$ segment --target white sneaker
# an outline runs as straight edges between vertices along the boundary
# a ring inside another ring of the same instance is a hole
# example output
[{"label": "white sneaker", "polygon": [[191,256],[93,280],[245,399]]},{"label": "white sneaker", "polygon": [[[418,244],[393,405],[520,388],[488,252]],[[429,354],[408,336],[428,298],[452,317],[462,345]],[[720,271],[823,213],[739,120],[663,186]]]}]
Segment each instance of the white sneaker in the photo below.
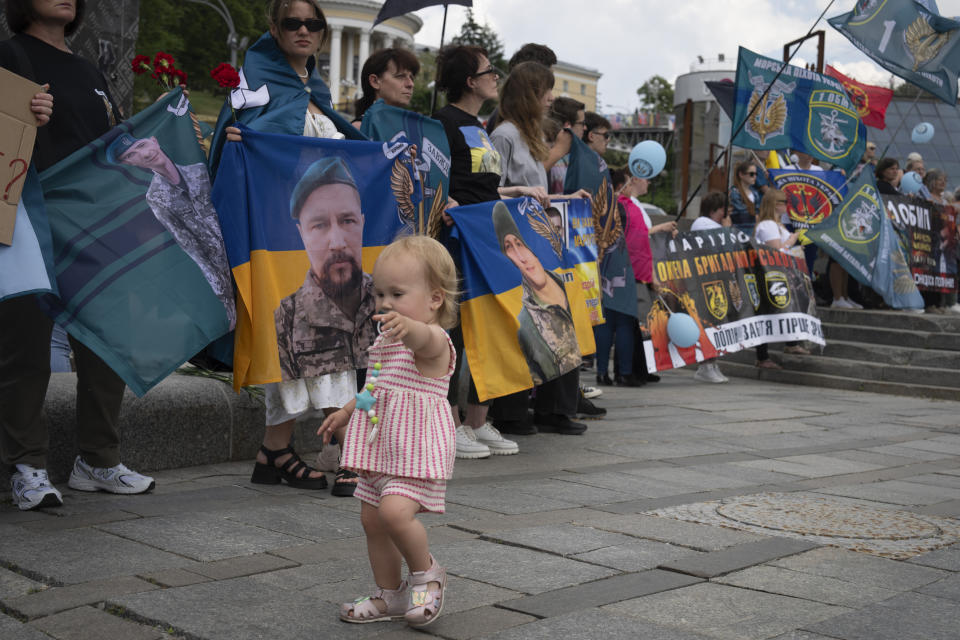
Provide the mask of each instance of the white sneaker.
[{"label": "white sneaker", "polygon": [[861,310],[864,308],[863,306],[849,298],[844,298],[844,300],[852,309]]},{"label": "white sneaker", "polygon": [[478,428],[474,428],[473,432],[479,443],[487,446],[491,454],[496,455],[509,455],[516,454],[520,451],[518,445],[515,441],[509,440],[504,438],[497,429],[488,422]]},{"label": "white sneaker", "polygon": [[722,372],[719,367],[718,361],[712,363],[712,369],[718,378],[724,383],[729,382],[729,380]]},{"label": "white sneaker", "polygon": [[602,390],[596,387],[592,386],[583,386],[581,390],[585,398],[592,399],[600,396],[604,393]]},{"label": "white sneaker", "polygon": [[831,302],[830,308],[847,309],[854,309],[853,304],[845,298],[841,297],[837,297]]},{"label": "white sneaker", "polygon": [[491,455],[491,450],[487,445],[479,442],[472,428],[466,425],[461,425],[456,428],[456,457],[463,459],[475,459],[486,458]]},{"label": "white sneaker", "polygon": [[316,469],[320,471],[329,472],[335,472],[339,468],[340,450],[340,445],[329,443],[323,446],[317,457],[316,464]]},{"label": "white sneaker", "polygon": [[95,468],[83,461],[78,455],[68,483],[69,488],[82,491],[96,491],[100,490],[117,494],[139,494],[152,490],[155,486],[154,479],[131,470],[122,464],[107,468]]},{"label": "white sneaker", "polygon": [[955,304],[951,306],[946,308],[946,311],[951,313],[960,314],[960,303],[955,303]]},{"label": "white sneaker", "polygon": [[922,308],[906,308],[902,310],[907,313],[916,314],[924,314],[926,309]]},{"label": "white sneaker", "polygon": [[11,475],[11,483],[13,500],[20,510],[28,510],[40,507],[53,507],[62,506],[63,502],[61,493],[51,485],[46,469],[38,469],[26,464],[16,464],[17,471]]},{"label": "white sneaker", "polygon": [[701,363],[698,367],[694,375],[694,378],[699,381],[711,383],[723,383],[729,381],[719,370],[715,363]]}]

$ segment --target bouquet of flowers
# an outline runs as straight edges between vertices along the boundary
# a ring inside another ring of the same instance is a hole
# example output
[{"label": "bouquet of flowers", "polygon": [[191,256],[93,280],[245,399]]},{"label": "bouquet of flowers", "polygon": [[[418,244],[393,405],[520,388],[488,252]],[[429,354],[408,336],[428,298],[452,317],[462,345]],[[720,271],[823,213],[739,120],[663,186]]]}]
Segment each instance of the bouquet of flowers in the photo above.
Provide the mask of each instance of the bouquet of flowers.
[{"label": "bouquet of flowers", "polygon": [[187,80],[187,74],[182,70],[176,68],[173,56],[163,52],[158,52],[154,57],[152,63],[150,57],[145,55],[136,55],[132,61],[132,70],[137,75],[142,75],[152,71],[151,77],[155,79],[160,87],[166,91],[172,90],[178,86],[186,86]]}]

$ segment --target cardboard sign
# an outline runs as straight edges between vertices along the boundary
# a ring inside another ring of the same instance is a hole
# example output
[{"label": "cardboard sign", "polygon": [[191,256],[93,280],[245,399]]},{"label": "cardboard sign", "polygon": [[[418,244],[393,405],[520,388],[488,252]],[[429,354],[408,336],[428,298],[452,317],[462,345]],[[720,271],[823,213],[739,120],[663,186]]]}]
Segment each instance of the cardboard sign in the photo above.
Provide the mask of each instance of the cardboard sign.
[{"label": "cardboard sign", "polygon": [[12,244],[17,208],[20,198],[23,184],[32,156],[36,134],[36,119],[29,107],[33,96],[43,90],[40,86],[0,67],[0,86],[4,86],[4,90],[0,95],[0,243],[8,246]]}]

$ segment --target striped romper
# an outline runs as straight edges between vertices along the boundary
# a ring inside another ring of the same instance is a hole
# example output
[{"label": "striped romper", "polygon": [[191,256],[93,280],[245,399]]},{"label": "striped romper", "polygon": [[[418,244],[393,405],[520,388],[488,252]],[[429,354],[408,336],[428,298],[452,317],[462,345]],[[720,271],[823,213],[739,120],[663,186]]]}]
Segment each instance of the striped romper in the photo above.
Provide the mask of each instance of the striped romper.
[{"label": "striped romper", "polygon": [[[377,507],[383,495],[401,495],[419,503],[422,511],[443,513],[446,482],[452,475],[455,456],[455,425],[447,396],[449,381],[455,366],[455,351],[449,337],[450,361],[446,375],[439,378],[428,378],[421,375],[416,366],[413,352],[401,342],[385,343],[381,334],[369,349],[369,372],[378,361],[382,367],[373,392],[379,429],[374,441],[368,444],[368,438],[372,425],[367,413],[361,410],[354,411],[348,424],[342,448],[341,465],[358,473],[360,477],[354,495],[365,502]],[[372,380],[368,372],[367,383]]]}]

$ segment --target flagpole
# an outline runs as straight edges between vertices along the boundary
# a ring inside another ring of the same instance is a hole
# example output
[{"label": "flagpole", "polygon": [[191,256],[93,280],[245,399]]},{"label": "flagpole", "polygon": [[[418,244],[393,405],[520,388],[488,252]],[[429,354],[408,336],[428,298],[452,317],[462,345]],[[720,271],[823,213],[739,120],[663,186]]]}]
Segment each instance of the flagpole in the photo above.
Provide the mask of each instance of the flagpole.
[{"label": "flagpole", "polygon": [[[430,113],[427,115],[432,115],[436,108],[437,90],[437,81],[439,73],[439,68],[437,64],[435,70],[434,84],[432,93]],[[443,47],[445,35],[445,29],[447,20],[448,4],[444,3],[444,15],[442,25],[440,44],[438,51],[439,56],[439,50]]]},{"label": "flagpole", "polygon": [[[767,96],[800,47],[798,46],[783,64],[752,109],[736,129],[732,131],[729,144],[713,163],[712,169],[723,158],[729,153],[732,158],[733,140],[742,130],[753,114],[760,105],[764,104]],[[675,221],[680,219],[710,176],[708,171],[697,187],[684,204],[676,216]],[[831,0],[828,4],[802,40],[807,39],[836,0]],[[729,199],[729,178],[728,176],[727,188],[727,196]],[[728,175],[730,171],[728,162]]]}]

